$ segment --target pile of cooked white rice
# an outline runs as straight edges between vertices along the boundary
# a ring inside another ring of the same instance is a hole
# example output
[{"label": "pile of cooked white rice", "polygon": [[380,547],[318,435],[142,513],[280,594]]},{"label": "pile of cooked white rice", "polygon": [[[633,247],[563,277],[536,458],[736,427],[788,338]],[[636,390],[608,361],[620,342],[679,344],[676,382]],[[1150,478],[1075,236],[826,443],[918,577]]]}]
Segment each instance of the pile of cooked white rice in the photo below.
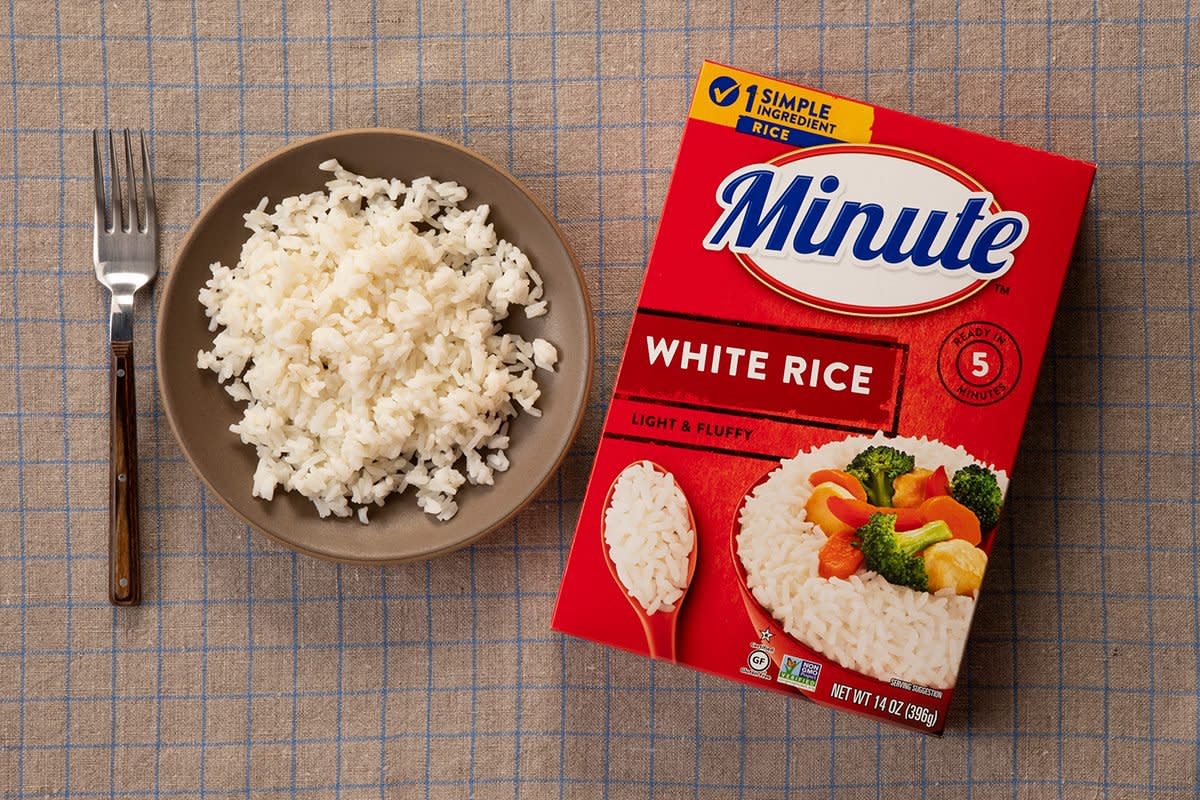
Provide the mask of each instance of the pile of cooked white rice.
[{"label": "pile of cooked white rice", "polygon": [[235,267],[217,263],[199,296],[215,333],[212,349],[198,353],[197,366],[214,371],[231,396],[247,403],[243,417],[229,428],[257,450],[258,464],[253,479],[253,495],[271,501],[278,486],[310,499],[322,517],[357,515],[365,524],[367,506],[412,486],[420,509],[445,521],[457,512],[456,494],[463,484],[493,484],[494,474],[507,469],[508,423],[519,411],[540,417],[535,367],[551,370],[559,357],[551,343],[502,331],[501,322],[518,306],[528,318],[547,313],[541,279],[519,248],[495,236],[487,205],[461,210],[468,189],[424,176],[411,182],[355,175],[330,159],[319,167],[334,174],[324,191],[285,198],[269,213],[266,197],[244,217],[251,234]]},{"label": "pile of cooked white rice", "polygon": [[[788,459],[751,493],[741,512],[737,551],[746,571],[748,585],[757,600],[781,623],[788,634],[846,667],[884,681],[894,677],[942,690],[953,686],[975,606],[975,597],[957,595],[951,590],[933,594],[891,584],[876,573],[863,569],[848,579],[825,579],[818,574],[818,554],[827,538],[820,528],[806,519],[804,506],[813,489],[807,478],[819,468],[842,468],[867,446],[886,443],[914,455],[918,467],[944,466],[949,475],[971,462],[994,468],[969,456],[965,450],[925,438],[887,437],[879,433],[830,443]],[[1006,473],[995,471],[1002,492],[1008,487]]]},{"label": "pile of cooked white rice", "polygon": [[629,593],[649,614],[672,611],[687,587],[689,558],[695,543],[695,532],[691,525],[686,498],[672,475],[655,468],[650,462],[641,461],[631,464],[620,473],[614,485],[604,519],[604,538],[619,578]]}]

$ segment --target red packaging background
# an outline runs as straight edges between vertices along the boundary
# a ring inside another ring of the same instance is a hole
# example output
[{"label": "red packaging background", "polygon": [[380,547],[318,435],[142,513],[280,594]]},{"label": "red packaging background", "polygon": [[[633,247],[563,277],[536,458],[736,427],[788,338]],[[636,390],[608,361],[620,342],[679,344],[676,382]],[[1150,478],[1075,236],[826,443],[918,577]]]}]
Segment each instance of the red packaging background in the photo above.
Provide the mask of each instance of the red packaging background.
[{"label": "red packaging background", "polygon": [[[770,324],[901,343],[907,347],[908,358],[896,433],[907,436],[926,436],[966,448],[973,455],[1010,473],[1094,170],[1092,166],[877,107],[872,142],[908,148],[939,158],[963,170],[992,192],[1002,208],[1022,211],[1030,227],[1010,272],[959,304],[926,314],[894,318],[842,316],[811,308],[765,288],[729,252],[704,250],[701,239],[720,211],[713,196],[723,177],[741,166],[772,159],[794,148],[694,119],[687,123],[638,307],[728,320]],[[691,504],[696,518],[699,554],[697,570],[680,615],[678,661],[702,670],[775,689],[786,687],[738,672],[759,635],[743,601],[731,548],[737,510],[746,493],[779,463],[774,459],[689,448],[619,438],[617,414],[630,413],[620,397],[647,393],[644,369],[629,354],[638,343],[631,338],[614,389],[615,397],[597,454],[553,620],[554,629],[646,654],[645,635],[623,591],[606,571],[599,525],[606,491],[619,472],[631,462],[648,457],[674,473]],[[1001,324],[1020,349],[1022,371],[1013,391],[993,405],[973,406],[953,398],[939,378],[937,366],[941,345],[956,328],[973,320]],[[819,691],[808,695],[825,703],[864,710],[827,697],[831,679],[920,703],[939,711],[935,731],[942,727],[952,691],[933,701],[848,671],[793,642],[775,637],[770,646],[823,663]],[[774,436],[774,447],[786,446],[785,455],[855,433],[802,425],[784,425]],[[652,392],[656,398],[695,403],[693,384],[668,381]],[[904,723],[888,714],[873,715]]]}]

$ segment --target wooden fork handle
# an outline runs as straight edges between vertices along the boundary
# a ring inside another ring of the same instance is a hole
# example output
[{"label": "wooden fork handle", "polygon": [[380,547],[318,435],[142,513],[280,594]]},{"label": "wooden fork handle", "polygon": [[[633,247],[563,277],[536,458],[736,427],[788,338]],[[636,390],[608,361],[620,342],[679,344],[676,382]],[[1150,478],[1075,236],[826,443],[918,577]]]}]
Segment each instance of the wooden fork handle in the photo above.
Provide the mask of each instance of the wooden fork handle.
[{"label": "wooden fork handle", "polygon": [[110,430],[110,506],[109,529],[109,597],[112,604],[120,606],[140,605],[141,598],[139,523],[137,481],[137,454],[136,409],[132,342],[113,341],[111,345],[110,366],[111,407]]}]

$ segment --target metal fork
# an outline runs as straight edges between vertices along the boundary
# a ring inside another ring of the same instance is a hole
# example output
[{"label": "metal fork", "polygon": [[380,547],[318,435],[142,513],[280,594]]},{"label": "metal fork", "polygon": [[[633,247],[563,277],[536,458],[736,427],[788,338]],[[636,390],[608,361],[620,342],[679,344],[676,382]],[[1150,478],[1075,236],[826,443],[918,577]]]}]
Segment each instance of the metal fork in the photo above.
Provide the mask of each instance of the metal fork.
[{"label": "metal fork", "polygon": [[141,163],[141,195],[139,199],[130,130],[123,130],[124,194],[113,130],[107,131],[109,189],[107,203],[101,153],[101,134],[92,130],[95,201],[94,210],[94,263],[97,279],[110,291],[110,458],[109,597],[112,605],[138,605],[141,601],[139,525],[138,517],[136,409],[134,379],[133,334],[134,299],[137,291],[153,281],[157,271],[157,226],[154,191],[144,132],[139,131]]}]

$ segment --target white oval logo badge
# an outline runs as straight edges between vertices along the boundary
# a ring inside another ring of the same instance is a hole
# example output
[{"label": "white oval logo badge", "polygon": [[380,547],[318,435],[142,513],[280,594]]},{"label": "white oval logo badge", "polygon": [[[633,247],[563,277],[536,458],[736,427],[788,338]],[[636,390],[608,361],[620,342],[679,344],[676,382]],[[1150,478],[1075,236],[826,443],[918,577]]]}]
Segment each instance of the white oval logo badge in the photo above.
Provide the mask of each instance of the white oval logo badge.
[{"label": "white oval logo badge", "polygon": [[959,302],[1008,271],[1029,229],[1025,215],[1000,209],[990,193],[967,174],[930,156],[898,148],[867,144],[818,146],[786,154],[770,162],[745,166],[725,177],[715,196],[722,212],[702,242],[708,250],[729,249],[753,275],[769,287],[800,302],[835,313],[871,316],[896,316],[925,313]]}]

